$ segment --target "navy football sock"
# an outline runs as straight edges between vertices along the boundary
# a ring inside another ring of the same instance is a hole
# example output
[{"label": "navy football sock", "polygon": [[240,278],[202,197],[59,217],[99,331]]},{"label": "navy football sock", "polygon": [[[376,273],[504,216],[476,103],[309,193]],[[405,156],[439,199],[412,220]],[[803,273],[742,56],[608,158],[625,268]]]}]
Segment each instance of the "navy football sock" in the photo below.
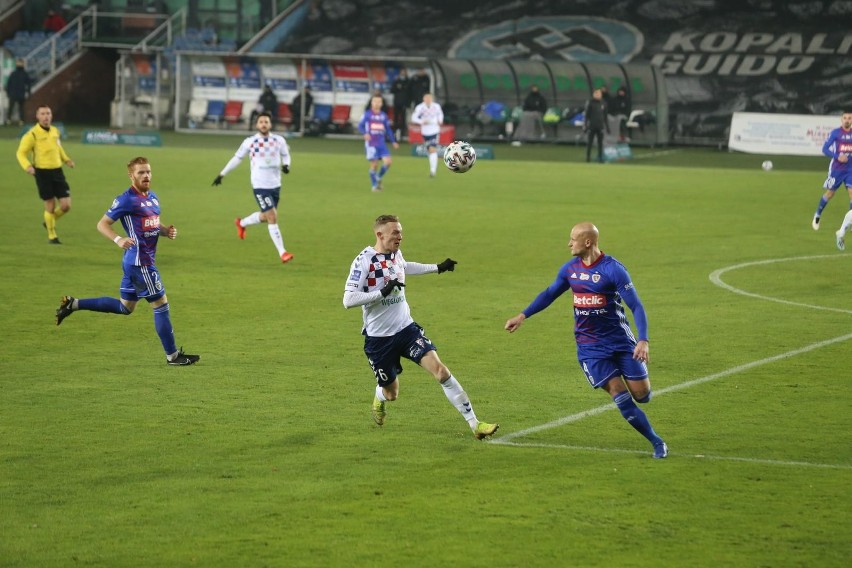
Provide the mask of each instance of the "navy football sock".
[{"label": "navy football sock", "polygon": [[648,420],[646,415],[634,402],[629,391],[624,391],[613,397],[613,400],[623,416],[633,428],[639,432],[653,444],[657,444],[662,443],[662,439],[655,433]]},{"label": "navy football sock", "polygon": [[826,206],[828,202],[828,201],[824,196],[821,198],[815,213],[815,216],[819,217]]},{"label": "navy football sock", "polygon": [[78,310],[84,310],[125,315],[130,313],[121,302],[118,298],[107,297],[83,299],[77,300],[78,304]]},{"label": "navy football sock", "polygon": [[174,332],[169,313],[170,308],[168,303],[153,309],[155,329],[160,339],[166,354],[169,355],[177,352],[176,343],[174,337]]}]

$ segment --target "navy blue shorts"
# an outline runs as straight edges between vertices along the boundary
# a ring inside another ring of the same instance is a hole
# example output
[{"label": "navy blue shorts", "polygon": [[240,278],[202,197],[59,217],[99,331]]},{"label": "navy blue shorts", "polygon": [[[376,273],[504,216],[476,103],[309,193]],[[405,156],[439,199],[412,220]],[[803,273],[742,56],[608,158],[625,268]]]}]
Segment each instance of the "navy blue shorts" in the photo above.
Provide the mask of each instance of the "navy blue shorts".
[{"label": "navy blue shorts", "polygon": [[273,189],[254,189],[254,194],[261,211],[265,212],[277,207],[280,199],[280,187]]},{"label": "navy blue shorts", "polygon": [[145,299],[150,303],[159,299],[165,295],[165,288],[160,278],[158,269],[154,265],[146,266],[123,265],[124,273],[120,286],[120,294],[122,299],[135,302],[141,299]]},{"label": "navy blue shorts", "polygon": [[433,134],[435,135],[423,136],[423,143],[427,148],[436,147],[439,145],[438,134]]},{"label": "navy blue shorts", "polygon": [[617,376],[622,376],[627,380],[642,380],[648,378],[648,372],[646,363],[633,359],[632,352],[618,352],[607,358],[588,358],[579,360],[580,365],[587,379],[592,387],[599,388],[611,379]]},{"label": "navy blue shorts", "polygon": [[419,364],[423,357],[430,351],[437,351],[436,346],[425,336],[423,328],[413,323],[394,335],[387,337],[365,337],[364,351],[376,377],[377,382],[380,386],[385,387],[393,383],[402,372],[401,359],[403,357]]}]

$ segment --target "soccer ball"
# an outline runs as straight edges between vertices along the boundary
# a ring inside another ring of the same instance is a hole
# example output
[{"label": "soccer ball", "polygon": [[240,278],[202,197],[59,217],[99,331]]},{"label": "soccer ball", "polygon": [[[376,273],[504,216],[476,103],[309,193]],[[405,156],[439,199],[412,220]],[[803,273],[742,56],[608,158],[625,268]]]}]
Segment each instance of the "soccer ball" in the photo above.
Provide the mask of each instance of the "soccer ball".
[{"label": "soccer ball", "polygon": [[769,160],[767,160],[763,162],[761,168],[765,171],[771,171],[773,168],[773,162]]},{"label": "soccer ball", "polygon": [[448,169],[455,173],[464,173],[471,169],[476,161],[476,154],[472,145],[467,142],[461,141],[455,141],[446,146],[443,156],[444,163]]}]

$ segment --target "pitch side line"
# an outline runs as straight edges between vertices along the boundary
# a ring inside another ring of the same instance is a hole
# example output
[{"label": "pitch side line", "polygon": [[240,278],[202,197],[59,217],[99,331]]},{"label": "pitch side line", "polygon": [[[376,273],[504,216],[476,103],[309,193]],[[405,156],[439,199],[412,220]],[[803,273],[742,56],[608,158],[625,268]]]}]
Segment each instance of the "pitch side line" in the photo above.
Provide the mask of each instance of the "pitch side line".
[{"label": "pitch side line", "polygon": [[[852,339],[852,333],[815,343],[808,346],[730,368],[726,370],[682,383],[673,385],[654,391],[654,396],[660,396],[664,394],[688,388],[770,363],[796,356],[833,344],[843,342]],[[613,402],[604,405],[523,430],[507,434],[493,440],[492,443],[506,443],[517,438],[567,424],[617,408]]]},{"label": "pitch side line", "polygon": [[[836,464],[829,464],[795,461],[723,456],[669,452],[669,456],[675,456],[714,461],[732,461],[761,464],[800,467],[810,467],[828,469],[852,470],[852,465]],[[531,443],[498,442],[503,445],[523,448],[530,447],[560,449],[595,452],[634,454],[647,456],[648,450],[633,450],[584,446],[557,444]],[[499,443],[495,441],[491,443]]]},{"label": "pitch side line", "polygon": [[[543,447],[627,453],[648,453],[637,451],[535,443],[517,443],[512,440],[581,420],[617,408],[613,402],[558,419],[547,423],[504,435],[492,440],[491,443],[519,447]],[[852,339],[852,333],[850,333],[780,354],[727,369],[723,371],[686,382],[673,385],[655,391],[656,396],[684,389],[767,364],[797,356],[830,345]],[[746,296],[784,304],[849,314],[852,314],[852,310],[824,307],[778,299],[745,291],[726,284],[721,279],[721,275],[729,271],[750,266],[798,260],[808,260],[824,258],[838,258],[846,256],[835,254],[784,258],[742,263],[714,271],[709,278],[716,285],[735,293]],[[845,469],[852,469],[852,466],[825,464],[816,464],[805,462],[766,460],[750,458],[697,455],[693,456],[705,459],[736,461],[782,465],[793,465]],[[673,455],[691,455],[691,454],[671,454]]]}]

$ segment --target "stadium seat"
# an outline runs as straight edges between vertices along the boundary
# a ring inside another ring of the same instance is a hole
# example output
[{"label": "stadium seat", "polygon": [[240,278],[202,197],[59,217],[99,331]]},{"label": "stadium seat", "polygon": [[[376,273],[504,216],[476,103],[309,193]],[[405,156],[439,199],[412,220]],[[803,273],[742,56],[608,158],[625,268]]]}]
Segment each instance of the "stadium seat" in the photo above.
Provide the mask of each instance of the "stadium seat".
[{"label": "stadium seat", "polygon": [[226,124],[235,124],[239,122],[241,118],[244,106],[242,101],[228,101],[225,103],[223,117]]},{"label": "stadium seat", "polygon": [[209,100],[207,106],[205,117],[206,121],[214,122],[218,126],[224,115],[225,107],[225,102],[218,100]]},{"label": "stadium seat", "polygon": [[189,104],[187,115],[188,120],[192,123],[198,124],[204,121],[207,111],[207,101],[203,99],[192,99]]},{"label": "stadium seat", "polygon": [[331,122],[336,125],[341,126],[346,125],[349,121],[351,111],[351,107],[348,105],[336,105],[332,108],[331,117]]},{"label": "stadium seat", "polygon": [[252,117],[256,115],[257,111],[258,105],[247,102],[242,104],[242,111],[240,119],[241,122],[247,125],[250,129],[254,126],[253,123]]},{"label": "stadium seat", "polygon": [[282,102],[278,104],[278,122],[289,127],[292,124],[293,120],[290,104]]},{"label": "stadium seat", "polygon": [[331,119],[332,110],[332,106],[327,104],[315,104],[313,112],[313,120],[323,123],[328,123]]}]

